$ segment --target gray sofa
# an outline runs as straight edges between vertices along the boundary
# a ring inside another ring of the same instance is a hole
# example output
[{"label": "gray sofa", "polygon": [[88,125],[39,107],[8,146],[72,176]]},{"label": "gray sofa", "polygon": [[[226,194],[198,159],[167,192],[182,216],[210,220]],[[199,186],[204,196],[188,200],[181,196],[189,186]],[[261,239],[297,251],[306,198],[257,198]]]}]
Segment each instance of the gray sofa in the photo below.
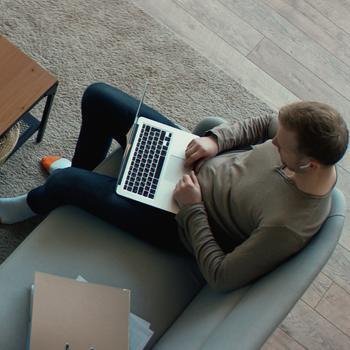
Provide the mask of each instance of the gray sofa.
[{"label": "gray sofa", "polygon": [[[80,274],[91,282],[131,289],[131,311],[150,322],[155,333],[147,348],[170,349],[259,349],[299,299],[325,264],[335,248],[343,226],[346,207],[343,194],[336,188],[333,193],[333,203],[331,213],[320,231],[304,250],[284,263],[275,270],[246,287],[224,294],[215,292],[202,282],[195,261],[159,249],[135,238],[127,233],[77,208],[67,206],[54,210],[22,243],[0,267],[0,350],[23,350],[26,341],[29,307],[28,289],[33,280],[35,270],[73,278]],[[107,174],[116,175],[122,152],[119,148],[95,170]],[[200,132],[201,126],[195,131]]]}]

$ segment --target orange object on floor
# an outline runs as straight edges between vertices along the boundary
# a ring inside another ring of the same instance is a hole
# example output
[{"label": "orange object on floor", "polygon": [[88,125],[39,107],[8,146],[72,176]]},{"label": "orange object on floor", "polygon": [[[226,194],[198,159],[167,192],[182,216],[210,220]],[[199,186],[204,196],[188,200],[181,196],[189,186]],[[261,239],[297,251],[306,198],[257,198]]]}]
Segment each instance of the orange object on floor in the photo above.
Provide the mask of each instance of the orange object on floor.
[{"label": "orange object on floor", "polygon": [[62,158],[59,156],[46,156],[41,159],[41,164],[44,169],[48,172],[49,172],[50,167],[52,164],[54,162]]}]

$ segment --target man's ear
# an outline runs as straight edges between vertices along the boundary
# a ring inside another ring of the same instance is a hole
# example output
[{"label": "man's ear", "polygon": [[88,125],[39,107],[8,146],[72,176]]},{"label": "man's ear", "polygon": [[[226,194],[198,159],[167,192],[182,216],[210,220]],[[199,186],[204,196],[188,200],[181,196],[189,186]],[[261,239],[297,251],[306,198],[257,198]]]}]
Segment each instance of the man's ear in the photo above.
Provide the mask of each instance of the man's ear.
[{"label": "man's ear", "polygon": [[310,166],[309,167],[315,170],[316,169],[320,168],[321,164],[316,160],[313,160],[313,159],[309,161]]},{"label": "man's ear", "polygon": [[317,161],[312,159],[310,160],[306,163],[299,166],[299,169],[308,169],[306,168],[316,169],[320,167],[320,163]]},{"label": "man's ear", "polygon": [[310,162],[303,165],[301,165],[300,164],[299,169],[305,169],[311,167],[311,163]]}]

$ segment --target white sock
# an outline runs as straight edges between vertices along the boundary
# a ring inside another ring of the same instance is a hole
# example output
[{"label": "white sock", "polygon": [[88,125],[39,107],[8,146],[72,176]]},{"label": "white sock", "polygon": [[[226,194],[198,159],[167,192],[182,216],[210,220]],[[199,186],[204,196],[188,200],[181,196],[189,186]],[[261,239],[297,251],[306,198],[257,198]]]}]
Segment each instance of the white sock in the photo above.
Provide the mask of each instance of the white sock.
[{"label": "white sock", "polygon": [[0,219],[1,223],[6,224],[11,224],[26,220],[27,219],[36,215],[38,215],[32,211],[27,202],[27,194],[19,196],[10,198],[0,198]]},{"label": "white sock", "polygon": [[69,167],[71,167],[71,161],[65,158],[61,158],[53,162],[50,166],[48,171],[50,175],[53,171],[60,169],[63,169]]}]

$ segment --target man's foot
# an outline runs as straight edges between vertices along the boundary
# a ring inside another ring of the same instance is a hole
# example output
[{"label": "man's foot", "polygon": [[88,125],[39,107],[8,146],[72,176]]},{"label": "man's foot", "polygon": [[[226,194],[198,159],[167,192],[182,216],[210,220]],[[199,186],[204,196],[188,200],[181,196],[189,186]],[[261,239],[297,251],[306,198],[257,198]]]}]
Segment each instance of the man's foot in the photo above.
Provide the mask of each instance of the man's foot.
[{"label": "man's foot", "polygon": [[19,196],[10,198],[0,198],[0,222],[3,224],[11,224],[23,221],[27,219],[36,215],[29,206],[27,202],[27,194]]},{"label": "man's foot", "polygon": [[59,156],[46,156],[41,159],[41,164],[44,169],[50,174],[54,171],[58,169],[63,169],[71,166],[71,161],[65,158],[63,158]]}]

